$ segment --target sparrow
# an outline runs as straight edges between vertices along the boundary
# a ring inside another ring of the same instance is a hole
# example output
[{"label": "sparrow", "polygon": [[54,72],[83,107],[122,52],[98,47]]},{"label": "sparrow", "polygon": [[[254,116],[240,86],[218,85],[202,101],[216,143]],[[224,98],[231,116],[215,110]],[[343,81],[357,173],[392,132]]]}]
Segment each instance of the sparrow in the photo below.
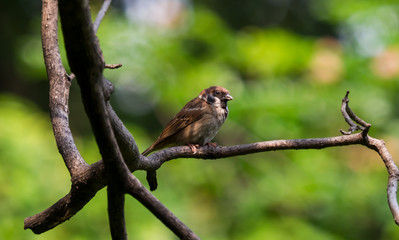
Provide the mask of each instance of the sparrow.
[{"label": "sparrow", "polygon": [[[227,102],[233,99],[228,90],[222,87],[216,86],[212,86],[200,92],[199,96],[188,102],[167,125],[158,138],[151,146],[142,153],[142,155],[146,156],[152,152],[168,147],[177,146],[188,145],[195,154],[197,147],[207,144],[215,144],[210,143],[217,133],[226,119],[229,112]],[[156,190],[157,186],[156,171],[147,171],[147,179],[151,191]]]}]

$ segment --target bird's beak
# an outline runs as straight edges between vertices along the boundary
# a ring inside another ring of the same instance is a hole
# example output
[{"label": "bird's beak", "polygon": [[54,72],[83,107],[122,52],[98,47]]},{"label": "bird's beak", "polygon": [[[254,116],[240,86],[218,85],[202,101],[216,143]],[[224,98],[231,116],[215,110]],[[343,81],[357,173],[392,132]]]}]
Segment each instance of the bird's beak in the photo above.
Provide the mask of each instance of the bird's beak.
[{"label": "bird's beak", "polygon": [[223,98],[228,101],[233,100],[233,97],[229,94],[228,94]]}]

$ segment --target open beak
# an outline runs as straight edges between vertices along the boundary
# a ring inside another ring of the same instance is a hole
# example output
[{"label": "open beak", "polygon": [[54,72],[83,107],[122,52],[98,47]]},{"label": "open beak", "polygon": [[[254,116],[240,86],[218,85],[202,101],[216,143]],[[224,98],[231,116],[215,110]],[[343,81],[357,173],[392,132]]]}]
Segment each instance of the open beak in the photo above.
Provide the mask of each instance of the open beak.
[{"label": "open beak", "polygon": [[223,98],[228,101],[233,100],[233,97],[229,94],[228,94]]}]

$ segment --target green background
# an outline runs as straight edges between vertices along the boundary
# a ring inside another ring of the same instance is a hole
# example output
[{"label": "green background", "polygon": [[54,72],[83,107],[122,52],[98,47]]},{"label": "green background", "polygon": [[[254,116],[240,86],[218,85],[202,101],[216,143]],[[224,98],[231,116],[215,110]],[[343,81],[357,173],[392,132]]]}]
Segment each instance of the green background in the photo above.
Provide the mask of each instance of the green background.
[{"label": "green background", "polygon": [[[147,148],[156,138],[164,126],[188,101],[197,96],[202,89],[215,85],[227,87],[235,99],[229,103],[230,115],[214,141],[221,145],[232,145],[278,139],[326,137],[340,135],[339,130],[348,128],[340,113],[341,100],[348,89],[351,109],[371,125],[370,136],[384,139],[394,159],[398,157],[399,135],[399,82],[399,5],[394,1],[355,0],[291,1],[256,0],[243,3],[235,1],[154,1],[150,4],[132,5],[122,1],[115,1],[101,24],[98,35],[107,64],[124,64],[121,69],[105,71],[106,77],[114,83],[116,89],[111,99],[114,108],[134,136],[141,150]],[[210,161],[191,159],[174,160],[163,165],[158,172],[159,188],[154,194],[202,239],[399,239],[399,228],[395,225],[386,200],[387,171],[379,156],[373,151],[362,146],[348,146],[321,150],[278,151]],[[5,26],[1,29],[0,86],[0,239],[110,239],[105,190],[100,191],[87,206],[67,222],[41,235],[35,235],[29,230],[23,230],[24,218],[40,212],[54,203],[69,191],[70,183],[69,175],[55,144],[48,112],[48,84],[41,50],[40,33],[40,3],[18,0],[7,3],[0,12]],[[126,217],[129,239],[177,239],[174,235],[132,197],[126,196]],[[88,163],[95,163],[100,157],[82,107],[77,82],[73,80],[70,102],[72,132],[81,154]],[[94,1],[92,5],[93,16],[98,11],[101,1]],[[148,17],[138,14],[149,9],[157,11]],[[144,171],[133,173],[145,183]]]}]

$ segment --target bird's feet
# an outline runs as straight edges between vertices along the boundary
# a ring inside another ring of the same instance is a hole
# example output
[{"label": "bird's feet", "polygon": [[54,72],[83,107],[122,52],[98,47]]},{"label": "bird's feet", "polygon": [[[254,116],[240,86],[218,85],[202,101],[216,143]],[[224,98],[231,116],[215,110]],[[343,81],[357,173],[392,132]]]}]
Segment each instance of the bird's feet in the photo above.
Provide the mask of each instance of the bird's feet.
[{"label": "bird's feet", "polygon": [[[196,154],[197,152],[197,148],[201,147],[200,146],[199,144],[188,144],[188,148],[189,146],[193,154]],[[209,142],[205,144],[206,146],[217,147],[218,147],[218,144],[214,142]]]},{"label": "bird's feet", "polygon": [[215,142],[209,142],[204,145],[207,145],[212,147],[216,147],[219,145]]},{"label": "bird's feet", "polygon": [[197,149],[199,146],[199,144],[188,144],[188,145],[190,148],[193,154],[196,154],[197,153]]}]

